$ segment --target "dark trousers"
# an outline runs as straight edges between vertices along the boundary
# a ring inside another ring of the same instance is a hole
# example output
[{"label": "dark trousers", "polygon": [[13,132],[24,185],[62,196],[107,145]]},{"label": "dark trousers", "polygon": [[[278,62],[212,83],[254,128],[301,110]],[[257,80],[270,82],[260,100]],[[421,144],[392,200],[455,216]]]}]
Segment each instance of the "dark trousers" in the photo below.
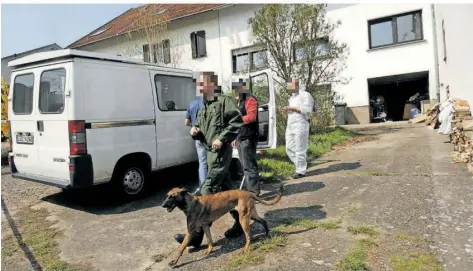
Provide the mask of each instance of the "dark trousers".
[{"label": "dark trousers", "polygon": [[227,177],[231,162],[232,156],[232,149],[231,144],[227,143],[222,145],[221,149],[217,151],[211,150],[207,151],[207,159],[208,171],[207,176],[202,186],[202,190],[201,194],[204,195],[214,194],[223,190],[230,185],[225,182],[229,181]]},{"label": "dark trousers", "polygon": [[[196,193],[196,196],[214,194],[221,191],[229,190],[231,186],[228,179],[228,173],[232,157],[232,149],[231,144],[227,143],[222,145],[219,151],[209,150],[207,152],[207,159],[208,171],[207,176],[202,187],[201,191]],[[190,245],[197,247],[201,245],[203,238],[204,232],[201,226],[192,234],[191,238]],[[208,225],[211,226],[212,222]]]},{"label": "dark trousers", "polygon": [[260,190],[260,186],[259,177],[258,167],[256,159],[256,155],[257,139],[243,139],[238,145],[237,147],[241,164],[245,175],[245,182],[246,190],[255,194],[259,194]]}]

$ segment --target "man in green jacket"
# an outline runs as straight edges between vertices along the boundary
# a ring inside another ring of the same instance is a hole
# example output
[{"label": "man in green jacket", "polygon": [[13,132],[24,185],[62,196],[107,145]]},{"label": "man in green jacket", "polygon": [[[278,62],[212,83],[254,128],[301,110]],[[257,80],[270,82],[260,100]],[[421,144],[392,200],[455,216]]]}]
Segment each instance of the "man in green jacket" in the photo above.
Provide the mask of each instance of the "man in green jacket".
[{"label": "man in green jacket", "polygon": [[[204,106],[199,110],[196,122],[190,131],[191,136],[196,137],[201,140],[207,151],[207,159],[208,171],[207,176],[201,188],[201,191],[197,191],[196,195],[207,195],[230,189],[231,185],[226,183],[232,156],[232,148],[231,144],[237,137],[240,129],[243,125],[243,120],[239,110],[234,99],[221,93],[221,89],[218,85],[218,77],[211,72],[203,72],[197,82],[197,88],[200,89],[200,94],[203,96]],[[201,245],[204,233],[201,227],[192,238],[189,244],[191,246],[198,247]],[[177,242],[182,243],[185,235],[179,234],[175,236]]]}]

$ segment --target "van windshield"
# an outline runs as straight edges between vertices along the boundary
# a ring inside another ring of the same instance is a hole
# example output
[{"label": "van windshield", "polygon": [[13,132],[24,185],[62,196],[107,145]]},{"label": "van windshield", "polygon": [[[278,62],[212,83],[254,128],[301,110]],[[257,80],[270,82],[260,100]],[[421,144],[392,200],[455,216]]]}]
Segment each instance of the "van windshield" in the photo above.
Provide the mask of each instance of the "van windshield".
[{"label": "van windshield", "polygon": [[33,96],[34,78],[34,74],[30,73],[31,74],[25,74],[16,76],[14,81],[13,94],[13,103],[12,105],[13,113],[17,115],[28,115],[32,113],[33,105]]}]

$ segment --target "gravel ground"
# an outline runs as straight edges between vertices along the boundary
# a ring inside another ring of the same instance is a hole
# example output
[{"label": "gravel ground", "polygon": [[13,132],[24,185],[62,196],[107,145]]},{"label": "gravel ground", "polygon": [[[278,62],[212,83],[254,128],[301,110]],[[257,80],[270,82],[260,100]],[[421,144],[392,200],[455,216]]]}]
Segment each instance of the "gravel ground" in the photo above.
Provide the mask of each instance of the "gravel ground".
[{"label": "gravel ground", "polygon": [[[333,270],[336,263],[343,258],[353,246],[357,237],[347,232],[348,226],[366,225],[374,227],[380,234],[377,248],[369,253],[368,263],[373,270],[392,270],[389,256],[411,252],[433,253],[448,270],[462,271],[473,270],[472,236],[473,224],[473,188],[465,164],[452,164],[450,159],[451,145],[443,143],[445,138],[420,125],[393,124],[359,128],[362,133],[379,136],[379,140],[366,142],[333,151],[313,163],[307,178],[286,182],[284,198],[275,206],[257,206],[259,214],[269,221],[270,227],[278,226],[287,219],[305,218],[315,221],[325,221],[339,218],[354,207],[355,211],[343,217],[342,229],[334,230],[317,229],[295,232],[288,235],[288,245],[264,252],[263,260],[243,269],[248,270]],[[196,184],[189,181],[188,173],[197,170],[180,167],[171,172],[158,174],[154,177],[158,184],[145,199],[129,203],[108,204],[106,190],[98,189],[86,194],[69,194],[55,188],[14,179],[2,174],[2,195],[13,216],[19,208],[32,205],[36,208],[43,207],[49,209],[50,217],[64,233],[58,240],[62,259],[72,264],[87,264],[98,270],[168,270],[169,255],[177,248],[172,235],[185,231],[185,219],[183,214],[177,210],[171,213],[159,207],[168,189],[173,186]],[[213,254],[208,257],[203,255],[203,251],[185,252],[180,261],[179,270],[220,270],[229,269],[227,263],[235,257],[243,243],[242,239],[227,241],[223,238],[223,233],[232,223],[232,219],[227,215],[212,225],[212,235],[217,245]],[[396,239],[396,234],[405,234],[424,241],[418,243]],[[253,225],[253,240],[258,240],[262,229]],[[165,255],[162,261],[155,262],[156,255]],[[265,189],[270,190],[274,187],[268,185]]]}]

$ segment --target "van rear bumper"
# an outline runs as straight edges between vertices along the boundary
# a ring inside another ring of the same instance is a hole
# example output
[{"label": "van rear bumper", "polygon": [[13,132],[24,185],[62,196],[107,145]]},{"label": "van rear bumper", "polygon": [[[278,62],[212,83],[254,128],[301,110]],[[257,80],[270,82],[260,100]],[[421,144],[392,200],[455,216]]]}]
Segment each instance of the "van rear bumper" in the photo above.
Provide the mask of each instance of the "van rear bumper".
[{"label": "van rear bumper", "polygon": [[16,168],[13,157],[11,157],[11,167],[12,177],[15,178],[31,181],[54,186],[67,189],[68,188],[85,188],[93,186],[93,179],[94,181],[92,158],[90,154],[85,155],[70,156],[70,163],[69,167],[70,175],[70,181],[56,179],[45,176],[33,175],[29,174],[19,173]]},{"label": "van rear bumper", "polygon": [[67,182],[50,178],[42,176],[25,174],[20,173],[16,172],[18,173],[12,173],[12,177],[29,181],[31,181],[48,185],[50,185],[62,188],[70,188],[71,186],[69,182]]}]

